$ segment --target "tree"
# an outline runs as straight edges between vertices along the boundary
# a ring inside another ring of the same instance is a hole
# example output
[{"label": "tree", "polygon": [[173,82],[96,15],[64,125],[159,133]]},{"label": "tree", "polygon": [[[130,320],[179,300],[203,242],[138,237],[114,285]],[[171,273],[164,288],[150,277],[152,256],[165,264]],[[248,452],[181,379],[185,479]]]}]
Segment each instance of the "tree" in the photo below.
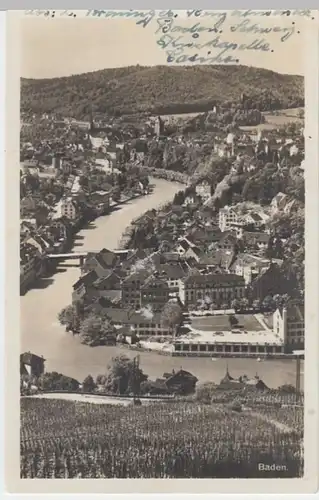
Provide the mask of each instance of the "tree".
[{"label": "tree", "polygon": [[289,384],[284,384],[278,388],[278,391],[282,392],[289,393],[293,394],[296,393],[296,389],[293,385]]},{"label": "tree", "polygon": [[256,299],[254,300],[252,305],[254,310],[257,311],[259,311],[261,306],[261,301],[258,299]]},{"label": "tree", "polygon": [[106,381],[106,386],[109,391],[113,393],[124,394],[131,392],[137,392],[142,382],[146,381],[148,377],[140,368],[135,365],[133,360],[123,355],[113,358],[108,368],[107,380]]},{"label": "tree", "polygon": [[182,310],[179,304],[174,302],[168,302],[164,307],[161,316],[161,322],[162,326],[170,328],[172,330],[176,330],[177,327],[181,324],[182,318]]},{"label": "tree", "polygon": [[88,375],[84,380],[82,386],[84,392],[93,392],[96,387],[96,384],[95,384],[92,376],[90,375]]},{"label": "tree", "polygon": [[240,301],[237,299],[233,299],[231,302],[231,308],[235,310],[235,311],[239,309],[240,307]]},{"label": "tree", "polygon": [[270,311],[275,309],[275,303],[272,297],[270,296],[266,296],[263,301],[262,304],[263,309],[267,311]]},{"label": "tree", "polygon": [[230,326],[231,328],[237,325],[238,325],[238,320],[235,315],[229,315],[229,320]]},{"label": "tree", "polygon": [[96,381],[96,385],[105,385],[107,380],[107,376],[103,374],[99,374],[98,376],[97,374]]},{"label": "tree", "polygon": [[111,324],[109,320],[103,317],[96,316],[93,312],[86,318],[85,318],[80,327],[80,335],[82,342],[91,346],[101,345],[105,345],[110,338],[115,340],[115,333],[114,328]]},{"label": "tree", "polygon": [[41,390],[46,391],[66,391],[73,392],[78,390],[79,386],[79,382],[72,378],[56,372],[49,372],[42,374],[39,378],[38,383]]},{"label": "tree", "polygon": [[226,310],[227,310],[229,306],[228,303],[224,302],[226,303],[222,303],[220,306],[220,309],[225,311]]},{"label": "tree", "polygon": [[249,304],[249,302],[247,298],[241,298],[240,301],[240,309],[242,310],[246,310],[248,308]]},{"label": "tree", "polygon": [[74,305],[69,305],[61,310],[61,311],[58,315],[59,322],[66,327],[67,330],[77,331],[79,327],[79,317],[77,307]]}]

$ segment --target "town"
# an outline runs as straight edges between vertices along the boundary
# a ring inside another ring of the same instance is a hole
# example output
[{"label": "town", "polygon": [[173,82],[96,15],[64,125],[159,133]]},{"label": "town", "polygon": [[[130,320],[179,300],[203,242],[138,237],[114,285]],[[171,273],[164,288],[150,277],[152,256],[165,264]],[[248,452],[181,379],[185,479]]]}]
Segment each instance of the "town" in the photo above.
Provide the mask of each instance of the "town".
[{"label": "town", "polygon": [[[61,312],[60,320],[67,330],[80,335],[85,343],[96,345],[122,343],[138,349],[150,349],[175,356],[284,356],[304,349],[304,315],[302,277],[297,274],[302,265],[302,233],[290,234],[288,225],[301,219],[304,208],[302,199],[304,142],[302,128],[292,126],[268,133],[226,133],[215,137],[207,164],[191,177],[183,179],[186,184],[166,206],[148,211],[132,222],[123,235],[119,250],[112,251],[106,248],[86,253],[71,253],[72,238],[81,226],[133,197],[146,195],[151,188],[148,174],[156,175],[156,170],[149,172],[149,148],[163,149],[163,156],[181,148],[197,149],[198,142],[177,134],[166,137],[164,120],[158,117],[145,125],[145,135],[135,140],[115,127],[86,122],[57,120],[47,115],[39,120],[56,133],[56,140],[21,144],[21,227],[20,231],[21,287],[23,291],[37,278],[65,259],[78,259],[81,266],[81,277],[73,284],[72,303]],[[257,201],[253,182],[258,168],[261,176],[270,175],[275,181],[260,187],[262,203]],[[246,178],[242,192],[229,195],[231,181],[238,184],[240,177]],[[209,167],[215,164],[222,170],[220,182],[212,181]],[[288,265],[293,253],[299,253],[299,268]],[[206,122],[218,116],[216,108],[206,118]],[[286,181],[289,188],[287,194],[279,191]],[[69,135],[74,143],[68,143],[63,134]]]},{"label": "town", "polygon": [[[33,102],[27,89],[21,110],[20,151],[20,262],[21,328],[20,370],[21,420],[21,477],[264,477],[264,471],[255,469],[264,446],[269,464],[284,453],[289,468],[273,472],[273,477],[300,477],[303,466],[302,450],[304,390],[303,368],[305,341],[304,294],[305,146],[303,101],[293,96],[287,97],[261,89],[260,93],[237,92],[231,100],[213,99],[206,111],[170,113],[130,109],[107,112],[107,104],[94,105],[92,94],[78,107],[70,104],[63,115],[40,96]],[[33,459],[36,451],[29,434],[38,439],[32,422],[38,421],[44,449],[48,444],[50,415],[56,415],[57,442],[63,451],[63,459],[48,454],[38,465]],[[81,446],[96,458],[79,459]],[[142,436],[152,460],[144,458]],[[70,454],[65,441],[70,437],[74,446]],[[180,458],[176,456],[173,443],[181,447]],[[156,66],[160,81],[164,68]],[[82,445],[75,432],[83,433]],[[191,436],[189,448],[185,435]]]}]

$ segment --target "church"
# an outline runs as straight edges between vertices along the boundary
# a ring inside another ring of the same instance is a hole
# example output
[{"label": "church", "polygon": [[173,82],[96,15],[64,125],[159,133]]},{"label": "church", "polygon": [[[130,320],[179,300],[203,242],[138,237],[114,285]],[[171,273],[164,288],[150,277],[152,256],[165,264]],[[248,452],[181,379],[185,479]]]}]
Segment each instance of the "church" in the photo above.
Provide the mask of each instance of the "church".
[{"label": "church", "polygon": [[268,388],[264,382],[260,378],[257,373],[254,378],[250,378],[245,375],[235,378],[230,375],[229,371],[227,366],[225,375],[220,382],[218,389],[222,390],[241,389],[246,389],[250,388],[260,390],[267,390]]}]

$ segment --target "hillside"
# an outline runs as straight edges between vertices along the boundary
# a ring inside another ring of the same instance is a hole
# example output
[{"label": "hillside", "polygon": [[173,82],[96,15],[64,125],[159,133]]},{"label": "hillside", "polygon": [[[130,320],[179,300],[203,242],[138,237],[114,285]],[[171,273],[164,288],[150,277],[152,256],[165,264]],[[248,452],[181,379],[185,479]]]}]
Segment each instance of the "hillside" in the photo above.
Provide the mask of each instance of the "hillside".
[{"label": "hillside", "polygon": [[241,66],[215,66],[199,65],[197,66],[159,66],[149,67],[135,66],[102,70],[68,77],[48,79],[21,79],[21,111],[26,112],[54,112],[81,118],[89,117],[91,106],[95,112],[117,115],[144,112],[163,114],[207,111],[215,104],[234,103],[239,101],[243,93],[251,100],[250,106],[265,110],[303,106],[304,98],[304,79],[300,76],[279,74],[265,69]]}]

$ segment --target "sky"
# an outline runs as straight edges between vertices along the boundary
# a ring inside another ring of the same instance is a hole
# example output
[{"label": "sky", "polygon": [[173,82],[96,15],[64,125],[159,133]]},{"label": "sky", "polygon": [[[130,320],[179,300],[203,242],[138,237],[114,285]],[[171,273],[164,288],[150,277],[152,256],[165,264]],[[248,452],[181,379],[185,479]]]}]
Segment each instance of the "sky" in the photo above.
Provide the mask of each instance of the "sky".
[{"label": "sky", "polygon": [[[126,66],[138,64],[147,66],[161,64],[166,64],[166,54],[157,44],[158,35],[154,34],[157,28],[156,21],[145,29],[136,25],[133,20],[113,19],[104,20],[83,18],[71,19],[48,19],[31,17],[22,19],[21,26],[21,38],[20,42],[21,52],[20,64],[22,77],[33,78],[50,78],[82,73],[113,67]],[[297,74],[303,74],[304,54],[301,35],[296,33],[284,42],[280,42],[280,34],[276,33],[268,36],[267,40],[271,43],[274,52],[245,51],[240,53],[240,62],[245,65],[261,67],[282,73]],[[227,41],[234,41],[240,43],[247,43],[247,34],[226,35],[224,30],[223,37],[227,37]],[[188,33],[188,40],[194,41]],[[198,21],[192,20],[190,26]],[[206,34],[201,35],[202,42]],[[280,20],[279,23],[288,22]]]}]

